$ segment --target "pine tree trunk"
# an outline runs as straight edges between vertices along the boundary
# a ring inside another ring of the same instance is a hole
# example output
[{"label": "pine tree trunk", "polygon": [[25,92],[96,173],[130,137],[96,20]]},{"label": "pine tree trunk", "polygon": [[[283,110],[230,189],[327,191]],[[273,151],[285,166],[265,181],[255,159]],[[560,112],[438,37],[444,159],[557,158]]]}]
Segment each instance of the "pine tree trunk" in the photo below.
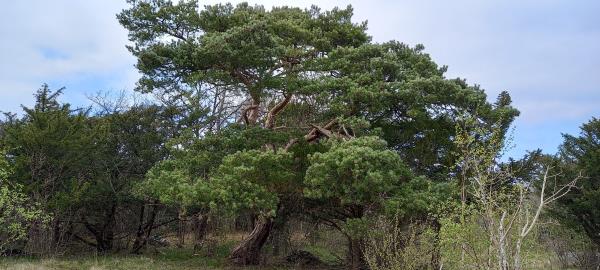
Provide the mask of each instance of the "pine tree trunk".
[{"label": "pine tree trunk", "polygon": [[262,248],[269,236],[272,229],[273,223],[272,219],[259,216],[256,222],[253,230],[247,238],[243,240],[240,244],[233,249],[228,259],[234,264],[239,265],[258,265],[260,262],[260,253]]}]

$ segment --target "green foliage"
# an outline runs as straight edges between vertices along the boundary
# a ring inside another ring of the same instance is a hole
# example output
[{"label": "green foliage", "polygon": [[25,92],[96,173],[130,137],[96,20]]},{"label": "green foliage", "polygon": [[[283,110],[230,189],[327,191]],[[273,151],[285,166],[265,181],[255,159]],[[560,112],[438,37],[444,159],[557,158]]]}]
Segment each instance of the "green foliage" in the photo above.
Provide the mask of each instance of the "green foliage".
[{"label": "green foliage", "polygon": [[15,187],[11,187],[5,183],[5,180],[0,180],[0,251],[11,244],[27,238],[27,231],[31,224],[35,222],[43,223],[47,221],[47,217],[41,209],[40,204],[32,203],[26,195],[20,191],[22,186],[16,184]]},{"label": "green foliage", "polygon": [[311,165],[307,170],[305,178],[306,187],[304,191],[307,197],[318,199],[334,199],[339,200],[341,205],[364,205],[381,203],[381,199],[399,187],[400,183],[408,180],[412,175],[409,169],[401,160],[398,154],[386,148],[386,142],[377,137],[362,137],[346,141],[331,141],[329,150],[323,153],[315,153],[310,158]]},{"label": "green foliage", "polygon": [[439,68],[423,50],[423,46],[412,47],[393,41],[380,44],[367,44],[354,48],[340,48],[333,51],[323,65],[341,74],[330,78],[323,78],[325,88],[333,92],[335,96],[328,96],[326,92],[317,95],[323,97],[330,106],[332,114],[337,115],[365,117],[372,128],[381,129],[383,139],[387,141],[391,148],[398,150],[405,161],[419,173],[443,181],[456,159],[452,154],[456,149],[452,141],[455,135],[455,127],[463,114],[474,116],[481,122],[490,125],[501,123],[503,134],[519,112],[511,106],[510,96],[504,91],[498,98],[498,102],[491,104],[487,102],[485,93],[478,86],[469,86],[464,80],[444,78],[445,68]]},{"label": "green foliage", "polygon": [[[164,146],[167,140],[175,134],[175,129],[170,112],[161,106],[140,104],[122,110],[107,111],[90,116],[90,110],[73,109],[67,104],[60,103],[58,99],[62,90],[52,92],[45,84],[36,95],[37,102],[33,108],[24,107],[25,113],[20,119],[13,118],[3,125],[3,142],[9,149],[8,153],[14,166],[14,171],[11,175],[11,182],[21,185],[28,199],[37,204],[53,215],[54,232],[60,232],[60,227],[75,227],[68,224],[59,223],[77,221],[96,238],[98,249],[110,249],[118,208],[136,206],[140,201],[133,197],[131,192],[132,188],[156,162],[163,159],[167,152]],[[100,244],[103,240],[108,243]]]},{"label": "green foliage", "polygon": [[341,224],[340,228],[343,233],[352,237],[355,239],[360,239],[364,238],[367,233],[373,225],[373,223],[371,219],[367,217],[362,217],[352,218],[350,217],[345,219],[345,222]]},{"label": "green foliage", "polygon": [[565,173],[561,182],[567,181],[582,172],[585,177],[578,184],[579,188],[572,193],[562,198],[558,201],[562,208],[556,212],[562,216],[566,222],[571,222],[578,226],[582,227],[586,233],[595,244],[600,248],[600,165],[600,125],[600,119],[594,118],[581,127],[581,131],[580,136],[564,135],[564,142],[560,148],[560,156],[563,163],[558,165],[565,171]]},{"label": "green foliage", "polygon": [[368,136],[347,140],[328,140],[328,149],[324,152],[318,152],[309,156],[310,163],[304,179],[304,193],[307,198],[312,199],[315,204],[309,213],[318,220],[342,232],[349,240],[349,249],[353,251],[354,256],[361,254],[359,242],[369,230],[372,225],[372,220],[368,217],[381,211],[388,199],[398,191],[403,183],[407,182],[412,176],[410,169],[402,162],[399,155],[395,152],[387,149],[387,143],[378,137]]},{"label": "green foliage", "polygon": [[0,150],[0,180],[5,181],[6,181],[11,173],[11,168],[9,163],[6,158],[6,153],[4,150]]},{"label": "green foliage", "polygon": [[146,180],[139,184],[136,188],[136,195],[142,197],[146,196],[160,200],[163,204],[174,205],[188,206],[197,205],[202,205],[202,201],[196,192],[200,185],[195,184],[188,174],[178,166],[177,162],[171,160],[167,160],[159,163],[150,169],[146,175]]},{"label": "green foliage", "polygon": [[278,207],[281,194],[297,192],[300,183],[294,182],[297,179],[294,174],[292,154],[285,152],[278,152],[259,150],[248,150],[234,153],[225,157],[215,174],[211,179],[211,187],[215,193],[216,202],[219,208],[237,212],[244,210],[251,210],[269,216],[274,216]]},{"label": "green foliage", "polygon": [[[279,89],[284,87],[289,91],[296,91],[301,84],[294,78],[302,78],[301,73],[313,65],[295,65],[284,61],[294,59],[308,62],[339,46],[355,46],[366,42],[368,38],[364,31],[366,26],[351,23],[352,9],[337,9],[327,12],[322,12],[317,8],[306,10],[296,8],[280,7],[267,12],[263,6],[251,6],[246,3],[239,4],[235,7],[230,4],[209,6],[198,12],[198,1],[174,4],[170,1],[130,1],[132,7],[124,11],[117,16],[121,24],[130,31],[129,37],[136,45],[129,48],[138,59],[137,67],[143,74],[138,90],[149,92],[155,90],[163,91],[192,86],[201,81],[212,83],[222,82],[229,84],[244,83],[251,88],[242,89],[244,93],[255,98],[270,96],[269,89]],[[290,73],[278,73],[277,68],[289,68]]]},{"label": "green foliage", "polygon": [[395,216],[403,220],[425,220],[429,218],[434,218],[443,215],[448,208],[456,207],[457,202],[457,189],[454,182],[435,182],[423,177],[416,177],[401,185],[399,189],[395,192],[393,197],[389,198],[386,202],[385,209],[386,214],[391,217]]},{"label": "green foliage", "polygon": [[441,228],[439,234],[441,253],[444,265],[450,269],[462,269],[467,266],[475,268],[480,267],[486,268],[495,266],[496,255],[495,250],[490,250],[492,243],[488,232],[480,225],[478,221],[481,217],[477,210],[470,206],[467,210],[463,208],[461,212],[447,213],[446,216],[440,219]]},{"label": "green foliage", "polygon": [[39,204],[31,201],[22,191],[22,186],[17,183],[10,183],[9,178],[11,171],[10,165],[5,158],[6,155],[4,151],[0,151],[0,252],[10,245],[22,240],[25,240],[27,236],[27,231],[31,224],[35,222],[42,224],[46,222],[48,217],[41,209]]},{"label": "green foliage", "polygon": [[198,138],[188,131],[168,142],[170,155],[169,159],[159,162],[147,173],[146,178],[137,188],[138,196],[158,199],[163,203],[177,206],[207,208],[210,203],[216,199],[213,187],[208,181],[211,177],[224,162],[224,158],[237,152],[257,149],[269,142],[281,142],[287,138],[269,130],[258,127],[245,127],[237,125],[232,125],[218,132],[206,135],[202,138]]},{"label": "green foliage", "polygon": [[54,92],[49,89],[47,85],[43,85],[35,96],[37,101],[33,109],[24,107],[25,115],[20,119],[12,119],[3,125],[3,143],[7,148],[14,167],[11,182],[18,183],[24,185],[25,191],[44,201],[45,206],[57,210],[68,203],[64,201],[69,196],[60,196],[67,190],[72,180],[84,177],[90,168],[85,168],[87,164],[92,164],[92,142],[91,127],[86,121],[86,111],[79,110],[73,111],[68,104],[60,104],[57,100],[63,89]]}]

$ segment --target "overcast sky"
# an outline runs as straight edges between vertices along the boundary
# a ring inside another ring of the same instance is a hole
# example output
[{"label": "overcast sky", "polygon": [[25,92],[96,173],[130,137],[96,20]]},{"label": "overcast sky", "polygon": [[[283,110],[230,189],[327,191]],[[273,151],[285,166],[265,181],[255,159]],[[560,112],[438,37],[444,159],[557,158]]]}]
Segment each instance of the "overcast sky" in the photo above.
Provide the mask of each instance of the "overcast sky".
[{"label": "overcast sky", "polygon": [[[438,64],[449,66],[448,77],[462,77],[483,87],[492,101],[501,90],[508,90],[521,114],[514,126],[514,148],[507,154],[516,158],[529,150],[541,148],[548,153],[554,153],[562,140],[561,133],[577,134],[580,125],[593,117],[600,117],[600,1],[594,0],[533,1],[521,0],[483,1],[479,0],[431,1],[365,1],[247,1],[252,4],[271,6],[289,5],[307,7],[314,3],[325,9],[351,4],[355,11],[355,21],[368,21],[369,33],[376,42],[398,40],[412,45],[422,43]],[[117,22],[114,15],[127,6],[124,0],[22,0],[18,1],[0,0],[0,111],[18,111],[21,104],[29,105],[33,103],[32,93],[45,81],[52,88],[67,87],[63,101],[79,105],[87,105],[86,95],[100,91],[132,90],[138,75],[133,66],[135,60],[124,47],[127,43],[127,33]],[[221,1],[200,1],[201,5],[217,3]]]}]

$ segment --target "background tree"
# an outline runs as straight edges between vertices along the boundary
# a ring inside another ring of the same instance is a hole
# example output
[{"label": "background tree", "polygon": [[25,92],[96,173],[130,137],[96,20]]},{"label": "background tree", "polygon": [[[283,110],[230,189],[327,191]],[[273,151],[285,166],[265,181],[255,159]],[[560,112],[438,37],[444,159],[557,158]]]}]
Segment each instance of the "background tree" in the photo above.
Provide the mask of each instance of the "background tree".
[{"label": "background tree", "polygon": [[[466,117],[463,125],[457,127],[457,137],[455,142],[460,152],[457,166],[460,167],[460,182],[466,184],[467,200],[462,199],[457,218],[449,214],[444,218],[442,238],[447,252],[462,251],[460,256],[447,256],[451,258],[460,257],[459,261],[449,262],[458,266],[472,265],[479,268],[522,269],[526,265],[524,261],[526,251],[525,242],[531,238],[530,233],[539,225],[542,213],[548,209],[549,205],[567,195],[574,187],[581,176],[576,176],[568,181],[550,188],[551,183],[557,183],[560,173],[555,173],[554,168],[548,165],[541,167],[541,171],[531,171],[533,182],[526,182],[514,176],[510,170],[511,166],[503,166],[497,161],[505,144],[503,124],[492,126],[483,125],[476,119]],[[478,235],[482,233],[486,236]]]},{"label": "background tree", "polygon": [[93,147],[90,130],[91,126],[86,122],[87,116],[87,111],[78,109],[72,110],[69,104],[60,104],[57,99],[64,89],[53,91],[45,84],[35,94],[36,103],[33,108],[23,107],[24,115],[20,118],[13,117],[3,124],[3,142],[11,159],[13,171],[10,177],[12,183],[23,185],[24,191],[33,202],[44,206],[44,211],[52,215],[51,227],[49,232],[44,228],[34,226],[29,232],[30,243],[35,246],[30,247],[32,252],[46,252],[56,249],[61,243],[67,232],[62,230],[61,223],[66,222],[72,222],[73,213],[69,203],[71,196],[65,196],[69,191],[74,181],[85,179],[92,170],[85,165],[92,164],[92,155],[88,155]]},{"label": "background tree", "polygon": [[[165,144],[175,131],[170,116],[169,110],[159,106],[139,104],[131,107],[124,111],[95,116],[89,120],[94,126],[94,139],[92,143],[96,146],[94,152],[88,153],[94,158],[94,162],[85,166],[93,172],[88,178],[74,186],[72,192],[79,195],[75,203],[83,213],[80,221],[95,239],[95,243],[89,243],[96,247],[98,251],[104,252],[112,249],[116,233],[117,220],[127,221],[128,227],[138,222],[136,233],[137,237],[133,247],[134,251],[139,250],[145,241],[144,237],[153,225],[157,209],[146,205],[152,201],[139,201],[132,197],[132,190],[138,182],[142,181],[147,171],[157,162],[165,158],[167,154]],[[140,217],[137,221],[131,216]],[[132,212],[131,208],[140,209]],[[148,216],[146,221],[143,216]]]},{"label": "background tree", "polygon": [[22,185],[18,183],[12,182],[9,178],[11,174],[11,166],[6,158],[6,154],[4,150],[0,150],[0,254],[5,255],[12,255],[12,253],[22,253],[23,245],[14,246],[15,244],[26,240],[28,231],[32,223],[37,222],[42,224],[47,221],[48,216],[42,212],[39,204],[31,201],[27,195],[22,192]]},{"label": "background tree", "polygon": [[[61,104],[58,99],[62,89],[53,93],[45,84],[36,95],[36,105],[32,108],[24,107],[25,113],[21,118],[13,118],[4,124],[2,141],[11,149],[8,153],[14,166],[10,179],[24,187],[23,191],[33,202],[42,205],[53,217],[50,233],[34,227],[30,232],[30,243],[35,252],[56,252],[73,238],[102,252],[114,250],[114,240],[135,232],[138,237],[134,243],[145,243],[141,237],[148,234],[143,228],[152,228],[157,209],[146,210],[144,201],[138,200],[131,195],[133,186],[144,178],[147,171],[157,162],[166,157],[166,141],[176,133],[171,111],[161,106],[141,104],[112,111],[103,111],[91,117],[89,109],[71,109],[69,104]],[[132,218],[141,216],[140,220]]]},{"label": "background tree", "polygon": [[563,183],[581,171],[585,177],[578,184],[579,188],[574,190],[574,192],[558,200],[561,207],[557,212],[567,222],[571,221],[576,226],[581,226],[590,239],[595,243],[597,247],[600,247],[600,144],[600,119],[592,118],[589,122],[582,125],[580,136],[567,135],[563,135],[564,141],[560,148],[560,156],[565,176],[559,183]]}]

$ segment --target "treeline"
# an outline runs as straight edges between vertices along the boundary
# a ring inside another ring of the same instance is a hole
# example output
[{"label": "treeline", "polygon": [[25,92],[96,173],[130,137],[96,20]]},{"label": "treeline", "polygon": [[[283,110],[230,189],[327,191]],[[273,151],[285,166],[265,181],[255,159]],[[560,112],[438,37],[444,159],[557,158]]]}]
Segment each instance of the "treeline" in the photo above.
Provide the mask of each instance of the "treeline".
[{"label": "treeline", "polygon": [[202,249],[208,236],[220,225],[249,233],[232,248],[229,259],[233,264],[252,265],[264,262],[263,246],[282,237],[289,241],[293,234],[283,234],[294,222],[337,231],[346,243],[346,265],[353,269],[436,269],[445,268],[522,269],[535,260],[535,251],[552,249],[565,265],[597,266],[600,241],[600,120],[592,119],[578,137],[566,135],[559,154],[553,156],[534,151],[519,160],[499,162],[510,125],[519,114],[505,91],[491,104],[482,89],[461,79],[445,78],[445,68],[434,63],[420,45],[413,47],[395,41],[376,43],[366,34],[366,23],[353,23],[351,8],[329,10],[277,7],[217,5],[200,8],[197,2],[133,1],[116,17],[129,32],[129,49],[138,60],[136,67],[142,75],[135,90],[150,97],[144,101],[96,97],[91,108],[74,108],[58,100],[63,89],[53,91],[45,84],[36,94],[34,108],[24,107],[22,114],[7,113],[0,127],[0,144],[4,158],[0,161],[0,248],[5,255],[17,251],[35,255],[68,253],[83,245],[100,252],[143,252],[157,235],[175,231],[181,246],[191,223],[196,247]]}]

